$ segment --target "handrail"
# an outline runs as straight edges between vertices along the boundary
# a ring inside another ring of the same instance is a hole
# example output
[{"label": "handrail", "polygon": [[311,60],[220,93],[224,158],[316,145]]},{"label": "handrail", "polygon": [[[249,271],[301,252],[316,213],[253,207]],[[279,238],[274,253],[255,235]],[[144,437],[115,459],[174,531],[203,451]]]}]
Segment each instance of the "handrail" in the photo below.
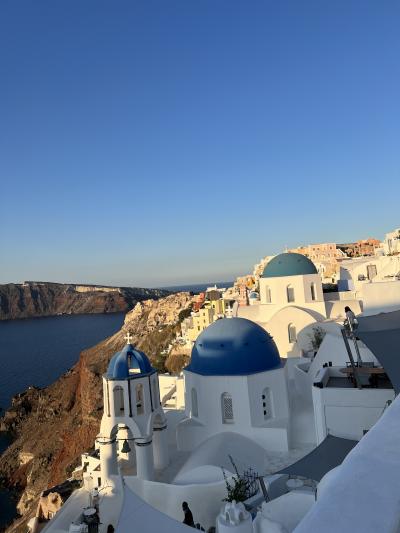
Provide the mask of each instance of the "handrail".
[{"label": "handrail", "polygon": [[344,342],[350,361],[355,379],[358,389],[362,389],[362,386],[358,371],[354,361],[353,355],[350,348],[348,341],[346,332],[344,328],[341,328],[341,332]]},{"label": "handrail", "polygon": [[163,407],[164,407],[168,401],[169,400],[171,399],[174,393],[176,393],[177,388],[175,384],[163,397],[161,401],[162,408]]}]

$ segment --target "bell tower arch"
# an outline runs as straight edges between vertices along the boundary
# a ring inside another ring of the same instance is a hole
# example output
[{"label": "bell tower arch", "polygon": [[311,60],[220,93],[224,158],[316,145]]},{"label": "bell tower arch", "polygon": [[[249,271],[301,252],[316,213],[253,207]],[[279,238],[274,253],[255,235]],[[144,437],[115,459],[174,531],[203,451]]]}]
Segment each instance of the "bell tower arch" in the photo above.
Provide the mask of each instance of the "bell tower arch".
[{"label": "bell tower arch", "polygon": [[110,361],[107,371],[103,376],[104,410],[99,434],[96,441],[100,454],[102,486],[106,483],[112,483],[112,477],[118,474],[118,457],[127,465],[136,466],[136,475],[141,478],[151,480],[154,476],[154,468],[159,469],[165,468],[169,462],[167,440],[166,436],[167,422],[160,400],[157,374],[146,355],[133,347],[131,343],[131,336],[128,332],[125,338],[127,343],[121,351],[116,353]]}]

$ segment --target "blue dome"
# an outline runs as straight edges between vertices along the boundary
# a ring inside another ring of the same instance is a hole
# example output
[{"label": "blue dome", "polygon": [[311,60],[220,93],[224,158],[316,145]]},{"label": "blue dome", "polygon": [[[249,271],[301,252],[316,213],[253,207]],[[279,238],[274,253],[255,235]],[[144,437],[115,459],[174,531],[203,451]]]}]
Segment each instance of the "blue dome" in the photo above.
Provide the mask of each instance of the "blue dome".
[{"label": "blue dome", "polygon": [[313,274],[317,274],[317,270],[313,262],[304,255],[296,253],[282,253],[271,259],[264,269],[262,276],[263,278],[278,277]]},{"label": "blue dome", "polygon": [[250,293],[249,298],[252,299],[257,299],[259,298],[259,294],[258,293],[253,291],[253,292]]},{"label": "blue dome", "polygon": [[135,349],[130,343],[124,346],[122,351],[116,353],[111,359],[107,370],[106,377],[112,379],[124,379],[138,375],[149,374],[155,372],[151,365],[149,360],[144,353]]},{"label": "blue dome", "polygon": [[271,336],[261,327],[252,321],[242,318],[224,318],[213,323],[199,335],[192,350],[191,361],[186,370],[203,375],[215,376],[246,375],[275,369],[281,367],[281,362],[278,350]]}]

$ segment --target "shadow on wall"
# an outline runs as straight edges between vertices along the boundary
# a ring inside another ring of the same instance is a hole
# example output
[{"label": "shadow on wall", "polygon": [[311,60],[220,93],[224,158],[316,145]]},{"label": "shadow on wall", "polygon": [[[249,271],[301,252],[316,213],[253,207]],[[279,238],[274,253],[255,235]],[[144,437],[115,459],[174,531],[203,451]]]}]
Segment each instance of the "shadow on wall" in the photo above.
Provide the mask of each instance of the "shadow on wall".
[{"label": "shadow on wall", "polygon": [[342,319],[344,320],[345,316],[344,307],[349,306],[356,315],[363,313],[363,305],[361,301],[357,300],[337,300],[335,301],[327,301],[325,302],[327,313],[328,318],[333,320]]}]

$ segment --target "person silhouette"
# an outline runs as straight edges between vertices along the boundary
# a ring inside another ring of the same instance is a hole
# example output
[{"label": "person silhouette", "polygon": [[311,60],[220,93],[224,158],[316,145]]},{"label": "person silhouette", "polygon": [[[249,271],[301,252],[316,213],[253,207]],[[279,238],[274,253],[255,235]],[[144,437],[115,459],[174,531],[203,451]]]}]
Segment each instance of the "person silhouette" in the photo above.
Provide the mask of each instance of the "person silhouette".
[{"label": "person silhouette", "polygon": [[182,504],[182,509],[184,513],[184,518],[183,522],[184,524],[194,528],[195,526],[192,513],[189,507],[187,502],[184,501]]},{"label": "person silhouette", "polygon": [[355,330],[357,328],[358,324],[356,317],[354,313],[349,306],[346,306],[344,310],[345,310],[346,320],[345,319],[345,324],[349,329],[351,331]]}]

